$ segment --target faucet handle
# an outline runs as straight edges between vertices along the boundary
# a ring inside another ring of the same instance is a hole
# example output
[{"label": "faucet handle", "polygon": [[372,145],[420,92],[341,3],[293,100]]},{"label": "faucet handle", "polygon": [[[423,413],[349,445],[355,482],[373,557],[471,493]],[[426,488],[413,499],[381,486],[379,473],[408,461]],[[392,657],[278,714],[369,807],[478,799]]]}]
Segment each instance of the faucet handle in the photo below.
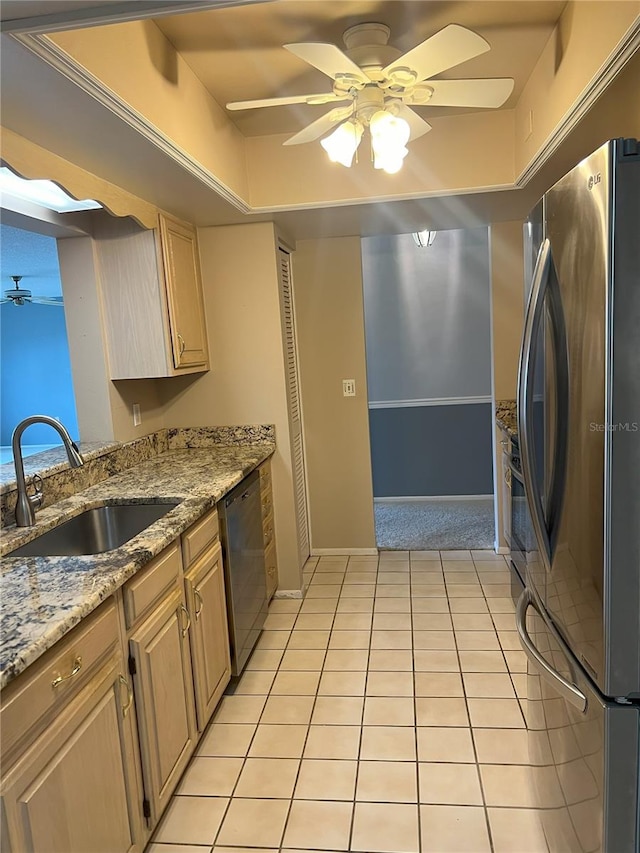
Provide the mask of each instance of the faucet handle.
[{"label": "faucet handle", "polygon": [[28,494],[28,498],[30,503],[35,510],[41,507],[43,500],[43,481],[39,474],[35,473],[33,476],[29,485],[33,487],[33,494]]}]

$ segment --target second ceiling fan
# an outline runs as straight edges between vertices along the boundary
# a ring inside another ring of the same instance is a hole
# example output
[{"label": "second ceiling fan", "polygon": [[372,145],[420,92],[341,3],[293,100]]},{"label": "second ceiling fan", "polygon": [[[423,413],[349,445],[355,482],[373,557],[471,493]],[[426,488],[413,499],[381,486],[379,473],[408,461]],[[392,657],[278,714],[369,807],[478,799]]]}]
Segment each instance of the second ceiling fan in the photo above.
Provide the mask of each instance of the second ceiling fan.
[{"label": "second ceiling fan", "polygon": [[406,143],[427,133],[432,127],[412,107],[433,106],[497,108],[504,104],[513,90],[515,80],[507,78],[436,80],[436,75],[490,50],[490,45],[482,36],[460,25],[450,24],[404,54],[388,44],[390,29],[381,23],[361,23],[347,29],[343,36],[347,51],[329,43],[297,43],[283,45],[286,49],[333,79],[332,92],[227,103],[229,111],[295,104],[321,105],[347,102],[344,106],[334,107],[284,142],[285,146],[303,144],[322,137],[338,125],[337,130],[321,143],[333,160],[350,166],[365,127],[370,128],[375,166],[389,172],[397,172],[407,151]]}]

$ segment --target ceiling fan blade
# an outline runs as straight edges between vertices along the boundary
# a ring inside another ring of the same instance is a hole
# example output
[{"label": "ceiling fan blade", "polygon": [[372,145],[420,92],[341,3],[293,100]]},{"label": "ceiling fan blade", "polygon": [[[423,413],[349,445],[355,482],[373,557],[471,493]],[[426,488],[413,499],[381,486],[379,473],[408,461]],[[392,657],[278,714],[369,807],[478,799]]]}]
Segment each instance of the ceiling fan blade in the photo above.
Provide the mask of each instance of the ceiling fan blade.
[{"label": "ceiling fan blade", "polygon": [[33,297],[31,300],[33,303],[45,305],[51,305],[63,307],[63,297]]},{"label": "ceiling fan blade", "polygon": [[226,108],[230,110],[237,110],[252,109],[264,107],[299,104],[321,105],[327,103],[338,102],[351,99],[349,95],[339,96],[332,93],[322,93],[314,95],[304,95],[285,97],[234,102],[226,104]]},{"label": "ceiling fan blade", "polygon": [[490,50],[490,45],[484,38],[472,31],[459,25],[452,24],[445,27],[434,35],[398,58],[384,69],[382,73],[387,77],[395,70],[408,68],[416,73],[418,81],[427,79]]},{"label": "ceiling fan blade", "polygon": [[405,120],[410,125],[410,136],[409,141],[416,139],[430,131],[433,127],[407,105],[404,104],[396,106],[397,116]]},{"label": "ceiling fan blade", "polygon": [[282,46],[306,62],[315,67],[334,80],[340,76],[351,75],[363,84],[371,82],[362,69],[341,50],[336,45],[327,43],[293,43]]},{"label": "ceiling fan blade", "polygon": [[322,136],[334,127],[338,123],[348,118],[352,113],[352,107],[344,108],[336,108],[325,114],[304,128],[299,132],[285,141],[283,145],[294,145],[306,143],[315,140]]},{"label": "ceiling fan blade", "polygon": [[423,82],[434,90],[426,105],[430,106],[477,107],[496,108],[501,107],[512,93],[515,81],[511,78],[491,78],[487,79],[431,80]]}]

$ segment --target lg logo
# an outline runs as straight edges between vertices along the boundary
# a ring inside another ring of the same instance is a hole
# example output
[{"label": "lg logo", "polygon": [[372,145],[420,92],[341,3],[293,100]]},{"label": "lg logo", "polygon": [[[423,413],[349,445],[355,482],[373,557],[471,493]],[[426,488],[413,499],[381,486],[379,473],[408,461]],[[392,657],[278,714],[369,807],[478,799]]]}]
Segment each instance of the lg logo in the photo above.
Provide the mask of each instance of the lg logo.
[{"label": "lg logo", "polygon": [[593,187],[601,182],[601,173],[597,173],[594,175],[589,176],[588,183],[588,189],[592,191]]}]

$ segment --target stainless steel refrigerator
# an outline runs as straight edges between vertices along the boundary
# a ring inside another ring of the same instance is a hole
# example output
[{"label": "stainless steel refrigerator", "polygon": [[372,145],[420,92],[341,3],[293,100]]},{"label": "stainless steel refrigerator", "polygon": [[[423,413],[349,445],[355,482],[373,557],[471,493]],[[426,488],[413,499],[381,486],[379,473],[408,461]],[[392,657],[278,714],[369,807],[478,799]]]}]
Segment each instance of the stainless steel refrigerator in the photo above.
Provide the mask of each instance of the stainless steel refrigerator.
[{"label": "stainless steel refrigerator", "polygon": [[547,192],[535,215],[542,218],[542,239],[531,281],[520,361],[518,396],[518,426],[524,486],[535,546],[527,553],[526,587],[517,605],[517,628],[528,659],[527,704],[531,770],[536,800],[551,853],[585,852],[634,853],[640,849],[639,777],[640,773],[640,142],[620,139],[608,142],[574,168]]}]

